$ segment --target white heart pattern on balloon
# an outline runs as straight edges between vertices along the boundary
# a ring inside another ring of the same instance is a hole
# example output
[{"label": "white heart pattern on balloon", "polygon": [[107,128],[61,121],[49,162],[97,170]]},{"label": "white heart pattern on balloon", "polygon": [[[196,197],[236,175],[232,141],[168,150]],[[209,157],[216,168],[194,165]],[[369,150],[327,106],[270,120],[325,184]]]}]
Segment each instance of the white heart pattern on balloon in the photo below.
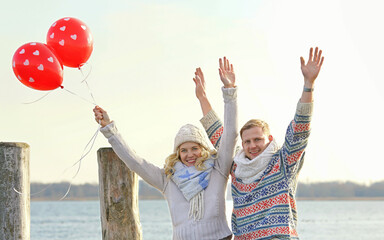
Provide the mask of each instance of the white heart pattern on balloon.
[{"label": "white heart pattern on balloon", "polygon": [[44,67],[41,63],[37,68],[38,70],[43,71],[44,69]]},{"label": "white heart pattern on balloon", "polygon": [[52,90],[60,87],[63,81],[63,67],[61,61],[55,56],[55,52],[47,44],[35,42],[33,43],[28,43],[23,45],[16,50],[12,60],[13,71],[19,81],[28,87],[38,90]]}]

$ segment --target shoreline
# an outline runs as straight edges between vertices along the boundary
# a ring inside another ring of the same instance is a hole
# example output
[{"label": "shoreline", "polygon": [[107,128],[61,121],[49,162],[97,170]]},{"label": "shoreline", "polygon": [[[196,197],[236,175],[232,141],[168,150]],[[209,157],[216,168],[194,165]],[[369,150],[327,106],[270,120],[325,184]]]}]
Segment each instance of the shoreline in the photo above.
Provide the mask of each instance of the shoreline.
[{"label": "shoreline", "polygon": [[333,197],[322,197],[318,198],[304,197],[300,197],[295,199],[298,201],[384,201],[384,197],[339,197],[341,198]]},{"label": "shoreline", "polygon": [[[298,201],[384,201],[384,197],[344,197],[340,198],[332,197],[324,197],[318,198],[304,197],[300,197],[295,199]],[[62,200],[59,199],[61,198],[34,198],[29,201],[33,202],[54,201],[99,201],[99,197],[91,197],[89,198],[66,198]],[[166,200],[162,198],[154,199],[156,198],[145,198],[143,199],[139,199],[139,201],[143,201],[143,200],[147,201],[158,200]],[[230,200],[232,199],[228,199],[226,200]]]}]

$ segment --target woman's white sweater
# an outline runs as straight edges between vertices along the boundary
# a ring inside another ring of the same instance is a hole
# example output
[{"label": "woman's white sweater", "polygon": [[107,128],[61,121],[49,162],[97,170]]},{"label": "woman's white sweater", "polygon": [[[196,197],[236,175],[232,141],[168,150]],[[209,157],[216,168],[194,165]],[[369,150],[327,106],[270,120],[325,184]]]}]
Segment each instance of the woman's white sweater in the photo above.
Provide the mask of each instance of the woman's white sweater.
[{"label": "woman's white sweater", "polygon": [[229,174],[234,155],[234,152],[238,134],[237,125],[237,88],[222,88],[225,106],[224,113],[224,129],[220,145],[214,167],[211,173],[209,184],[204,191],[204,210],[203,218],[196,222],[188,217],[190,204],[184,197],[182,193],[174,182],[166,176],[163,168],[160,168],[140,157],[126,144],[113,122],[100,130],[108,140],[115,152],[128,167],[131,170],[137,173],[141,178],[154,187],[161,191],[167,201],[172,221],[173,229],[173,240],[211,240],[223,238],[232,234],[227,223],[225,211],[225,194]]}]

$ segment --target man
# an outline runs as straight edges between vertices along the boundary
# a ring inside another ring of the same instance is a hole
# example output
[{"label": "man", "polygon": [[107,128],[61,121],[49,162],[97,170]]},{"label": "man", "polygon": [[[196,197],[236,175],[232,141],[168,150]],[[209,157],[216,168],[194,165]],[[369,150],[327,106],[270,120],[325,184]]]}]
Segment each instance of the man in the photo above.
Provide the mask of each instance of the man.
[{"label": "man", "polygon": [[[279,147],[270,132],[268,124],[261,120],[249,120],[242,128],[240,132],[243,147],[236,155],[230,172],[232,177],[232,194],[234,207],[232,215],[232,230],[236,240],[265,239],[299,239],[296,231],[297,221],[297,212],[295,196],[298,176],[303,162],[305,150],[310,132],[310,123],[312,112],[314,83],[319,73],[324,60],[321,50],[316,47],[315,52],[311,47],[307,64],[301,56],[301,68],[304,78],[304,85],[302,94],[297,106],[295,116],[288,127],[283,146]],[[205,86],[204,77],[198,68],[195,73],[196,95],[199,100],[204,116],[201,121],[208,134],[213,145],[218,148],[222,131],[222,124],[210,105],[205,93]]]}]

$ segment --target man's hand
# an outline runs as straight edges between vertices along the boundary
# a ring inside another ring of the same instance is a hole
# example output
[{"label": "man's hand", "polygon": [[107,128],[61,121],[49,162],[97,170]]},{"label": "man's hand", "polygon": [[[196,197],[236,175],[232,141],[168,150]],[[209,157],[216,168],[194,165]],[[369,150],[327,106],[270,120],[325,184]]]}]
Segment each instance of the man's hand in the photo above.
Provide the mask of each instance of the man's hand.
[{"label": "man's hand", "polygon": [[229,63],[228,58],[227,60],[225,56],[223,60],[220,57],[219,62],[219,67],[220,65],[219,72],[220,78],[223,83],[225,88],[234,88],[235,86],[235,74],[233,69],[233,65]]},{"label": "man's hand", "polygon": [[324,57],[320,56],[322,55],[322,50],[318,51],[318,47],[315,48],[315,52],[313,55],[313,48],[310,49],[309,58],[307,63],[305,64],[304,58],[300,56],[301,64],[301,68],[304,78],[305,84],[304,86],[309,88],[313,88],[313,84],[319,73],[324,60]]}]

